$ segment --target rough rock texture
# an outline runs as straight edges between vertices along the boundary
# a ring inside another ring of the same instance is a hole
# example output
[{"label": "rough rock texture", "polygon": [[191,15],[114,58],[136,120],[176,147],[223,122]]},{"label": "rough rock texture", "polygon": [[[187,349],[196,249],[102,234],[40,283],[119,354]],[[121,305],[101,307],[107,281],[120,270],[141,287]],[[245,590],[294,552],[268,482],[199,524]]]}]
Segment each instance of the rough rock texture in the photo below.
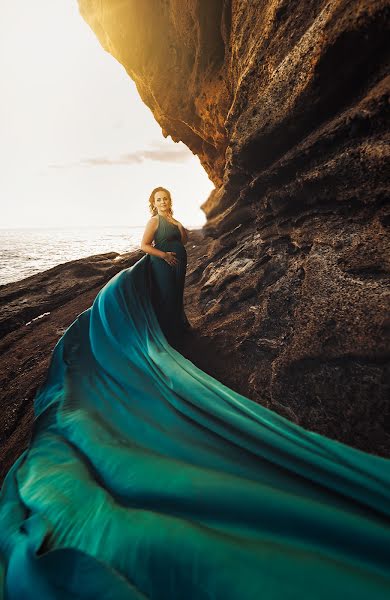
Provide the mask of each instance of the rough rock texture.
[{"label": "rough rock texture", "polygon": [[0,285],[0,339],[13,330],[43,315],[64,304],[75,297],[85,293],[99,284],[106,281],[124,267],[127,259],[127,254],[120,255],[116,252],[112,252],[67,262],[18,281],[4,285]]},{"label": "rough rock texture", "polygon": [[229,379],[247,395],[304,426],[368,451],[390,456],[389,355],[389,210],[388,206],[389,138],[387,124],[389,105],[389,2],[378,0],[212,0],[79,0],[80,13],[96,34],[104,48],[122,63],[165,134],[182,141],[198,156],[216,188],[202,206],[208,219],[204,229],[209,239],[203,256],[187,282],[197,287],[197,329],[213,341],[216,352],[233,355],[238,372]]}]

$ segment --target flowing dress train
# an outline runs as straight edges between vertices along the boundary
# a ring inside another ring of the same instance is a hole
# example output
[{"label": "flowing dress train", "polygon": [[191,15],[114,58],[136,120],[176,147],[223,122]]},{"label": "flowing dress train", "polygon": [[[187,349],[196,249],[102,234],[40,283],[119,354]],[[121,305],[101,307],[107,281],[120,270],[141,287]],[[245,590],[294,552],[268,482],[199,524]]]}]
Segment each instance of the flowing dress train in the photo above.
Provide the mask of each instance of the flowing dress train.
[{"label": "flowing dress train", "polygon": [[91,307],[78,315],[55,346],[45,380],[38,389],[34,402],[35,418],[30,445],[9,470],[0,494],[0,597],[9,600],[131,599],[176,600],[292,600],[315,599],[389,600],[390,591],[390,461],[353,448],[305,429],[235,392],[195,366],[169,344],[161,328],[151,301],[151,255],[145,255],[135,265],[116,274],[98,293]]}]

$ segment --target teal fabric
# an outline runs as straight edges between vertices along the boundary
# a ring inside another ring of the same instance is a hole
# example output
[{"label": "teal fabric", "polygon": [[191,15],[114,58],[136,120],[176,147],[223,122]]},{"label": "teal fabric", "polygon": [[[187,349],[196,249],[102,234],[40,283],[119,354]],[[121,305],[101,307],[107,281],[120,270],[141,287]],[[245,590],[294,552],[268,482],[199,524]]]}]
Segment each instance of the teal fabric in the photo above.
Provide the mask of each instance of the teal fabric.
[{"label": "teal fabric", "polygon": [[324,599],[388,600],[390,591],[390,460],[357,450],[304,429],[225,386],[195,366],[169,344],[163,334],[151,302],[150,278],[151,258],[146,254],[135,265],[116,274],[101,290],[90,307],[76,318],[55,346],[46,378],[35,396],[35,421],[30,445],[9,470],[0,497],[0,548],[3,597],[9,600],[127,599],[186,600]]},{"label": "teal fabric", "polygon": [[187,254],[186,249],[181,240],[181,234],[178,227],[162,215],[157,214],[158,218],[158,227],[154,237],[155,247],[163,251],[174,252],[177,260],[177,265],[172,266],[158,256],[150,255],[151,269],[151,294],[152,304],[161,328],[168,341],[174,343],[180,335],[181,331],[188,329],[189,323],[183,306],[183,297],[187,264]]}]

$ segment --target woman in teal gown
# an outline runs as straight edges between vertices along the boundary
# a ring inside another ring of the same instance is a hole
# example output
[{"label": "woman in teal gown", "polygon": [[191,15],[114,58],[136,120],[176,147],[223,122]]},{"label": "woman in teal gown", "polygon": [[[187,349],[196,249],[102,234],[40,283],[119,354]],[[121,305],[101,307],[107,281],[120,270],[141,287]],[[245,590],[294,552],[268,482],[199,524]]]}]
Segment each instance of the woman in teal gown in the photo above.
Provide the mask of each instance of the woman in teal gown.
[{"label": "woman in teal gown", "polygon": [[188,238],[187,232],[180,222],[173,218],[172,211],[172,201],[170,192],[164,188],[158,187],[153,190],[149,199],[149,206],[152,216],[147,224],[141,244],[141,248],[150,255],[151,300],[162,330],[170,344],[178,341],[183,333],[188,332],[191,328],[184,309],[183,299],[187,261],[187,254],[185,244]]},{"label": "woman in teal gown", "polygon": [[[198,368],[169,344],[160,326],[152,300],[151,253],[146,253],[138,262],[116,274],[98,293],[92,305],[74,320],[54,347],[46,378],[37,391],[34,404],[35,418],[30,444],[9,470],[0,495],[0,597],[9,600],[131,599],[176,600],[288,600],[317,599],[389,600],[390,588],[390,460],[358,450],[305,429],[227,387]],[[165,283],[156,262],[155,282]],[[170,268],[176,262],[167,255]]]}]

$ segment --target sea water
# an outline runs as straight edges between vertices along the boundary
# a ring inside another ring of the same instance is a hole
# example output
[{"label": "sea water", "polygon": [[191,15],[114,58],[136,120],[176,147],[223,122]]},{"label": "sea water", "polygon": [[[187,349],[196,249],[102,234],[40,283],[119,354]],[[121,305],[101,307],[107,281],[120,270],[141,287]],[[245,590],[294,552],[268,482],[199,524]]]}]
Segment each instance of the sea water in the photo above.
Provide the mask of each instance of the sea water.
[{"label": "sea water", "polygon": [[145,227],[139,226],[118,226],[69,227],[0,229],[0,285],[16,281],[48,269],[61,263],[93,255],[109,252],[116,252],[121,254],[135,250],[139,247]]}]

